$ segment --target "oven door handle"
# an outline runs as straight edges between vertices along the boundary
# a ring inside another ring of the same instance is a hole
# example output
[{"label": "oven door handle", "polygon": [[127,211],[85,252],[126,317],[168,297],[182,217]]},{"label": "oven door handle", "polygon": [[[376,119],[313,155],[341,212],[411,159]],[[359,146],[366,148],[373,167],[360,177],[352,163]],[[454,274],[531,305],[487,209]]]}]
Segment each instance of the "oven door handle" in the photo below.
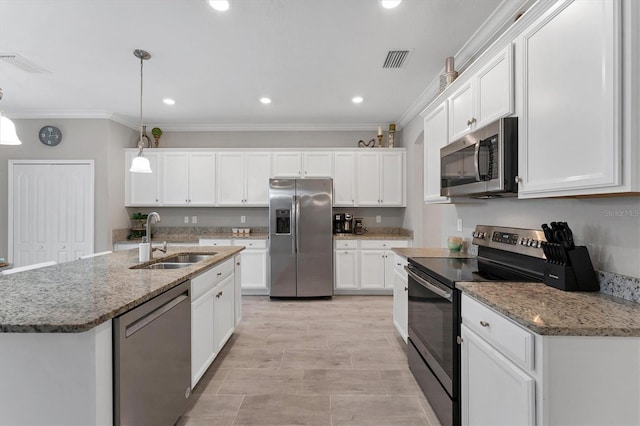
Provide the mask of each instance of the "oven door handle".
[{"label": "oven door handle", "polygon": [[421,277],[414,273],[408,266],[404,266],[404,268],[407,272],[409,276],[421,285],[426,288],[440,296],[448,300],[450,300],[452,296],[451,292],[440,287],[430,282],[425,280]]}]

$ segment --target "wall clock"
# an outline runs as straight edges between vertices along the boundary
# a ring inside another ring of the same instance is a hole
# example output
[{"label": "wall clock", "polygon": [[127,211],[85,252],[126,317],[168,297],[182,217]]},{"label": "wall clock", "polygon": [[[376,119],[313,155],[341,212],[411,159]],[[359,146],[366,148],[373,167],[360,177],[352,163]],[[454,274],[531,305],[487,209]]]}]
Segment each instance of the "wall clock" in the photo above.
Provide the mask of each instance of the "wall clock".
[{"label": "wall clock", "polygon": [[39,134],[39,139],[41,143],[47,146],[56,146],[61,142],[62,138],[62,134],[59,128],[52,126],[45,126],[40,129]]}]

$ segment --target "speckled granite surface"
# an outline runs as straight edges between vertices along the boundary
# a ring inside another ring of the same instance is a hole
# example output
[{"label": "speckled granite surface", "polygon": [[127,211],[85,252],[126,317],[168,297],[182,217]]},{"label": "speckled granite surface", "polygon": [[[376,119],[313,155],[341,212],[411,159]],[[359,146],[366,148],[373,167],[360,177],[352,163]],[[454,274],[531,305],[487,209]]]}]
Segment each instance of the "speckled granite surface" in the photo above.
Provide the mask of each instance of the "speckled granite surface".
[{"label": "speckled granite surface", "polygon": [[599,280],[601,292],[616,297],[622,298],[636,303],[640,303],[640,278],[628,276],[602,271],[596,271]]},{"label": "speckled granite surface", "polygon": [[470,254],[466,252],[450,252],[450,250],[442,248],[392,248],[391,250],[397,254],[406,258],[413,257],[424,257],[447,258],[451,257],[454,258],[472,258],[476,256]]},{"label": "speckled granite surface", "polygon": [[402,228],[369,228],[365,234],[355,235],[357,234],[334,234],[334,240],[361,240],[365,239],[380,240],[413,240],[413,232]]},{"label": "speckled granite surface", "polygon": [[[0,332],[80,332],[88,330],[114,317],[123,313],[241,251],[242,247],[195,247],[170,247],[167,254],[154,253],[155,261],[142,263],[138,261],[138,250],[123,251],[93,258],[74,261],[0,277]],[[168,270],[154,270],[128,269],[133,266],[152,263],[163,257],[184,252],[217,253],[212,258],[182,269]]]},{"label": "speckled granite surface", "polygon": [[540,335],[585,336],[629,336],[640,337],[640,304],[630,302],[601,293],[567,292],[556,289],[541,283],[475,283],[463,282],[456,284],[463,292],[480,301],[523,326]]},{"label": "speckled granite surface", "polygon": [[[251,228],[250,234],[233,234],[231,228],[215,227],[161,227],[153,225],[152,229],[154,242],[159,242],[166,241],[169,243],[191,243],[198,244],[200,238],[225,239],[268,239],[268,228],[261,227],[257,228]],[[139,243],[142,239],[127,239],[129,229],[114,229],[112,232],[112,239],[113,243]]]}]

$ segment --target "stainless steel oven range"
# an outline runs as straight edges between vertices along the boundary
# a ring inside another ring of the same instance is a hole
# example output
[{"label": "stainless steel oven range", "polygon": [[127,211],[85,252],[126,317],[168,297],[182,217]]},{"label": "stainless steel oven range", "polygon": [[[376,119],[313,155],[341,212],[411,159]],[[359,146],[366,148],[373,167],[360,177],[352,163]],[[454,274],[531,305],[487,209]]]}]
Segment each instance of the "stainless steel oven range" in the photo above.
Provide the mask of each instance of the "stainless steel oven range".
[{"label": "stainless steel oven range", "polygon": [[408,291],[409,301],[408,313],[409,339],[407,351],[409,367],[432,407],[443,425],[457,425],[461,424],[460,411],[460,291],[454,287],[456,282],[509,281],[542,281],[544,273],[544,256],[540,243],[546,240],[542,230],[534,230],[478,225],[473,234],[473,243],[478,245],[478,256],[474,258],[409,258],[407,269],[409,277]]}]

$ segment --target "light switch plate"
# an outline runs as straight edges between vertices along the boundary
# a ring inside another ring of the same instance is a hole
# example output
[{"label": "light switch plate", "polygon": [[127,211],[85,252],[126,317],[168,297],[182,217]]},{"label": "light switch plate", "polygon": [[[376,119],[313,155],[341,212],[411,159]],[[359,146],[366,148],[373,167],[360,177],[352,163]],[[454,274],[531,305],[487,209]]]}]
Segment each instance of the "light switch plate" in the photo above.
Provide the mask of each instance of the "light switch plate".
[{"label": "light switch plate", "polygon": [[189,223],[189,218],[190,217],[186,216],[184,218],[184,223],[187,224]]},{"label": "light switch plate", "polygon": [[246,223],[246,216],[242,215],[240,218],[241,223]]},{"label": "light switch plate", "polygon": [[192,216],[192,222],[193,224],[197,224],[197,216]]},{"label": "light switch plate", "polygon": [[381,223],[381,217],[382,216],[378,215],[376,217],[376,223]]},{"label": "light switch plate", "polygon": [[463,229],[463,224],[462,219],[457,219],[457,231],[462,231]]}]

